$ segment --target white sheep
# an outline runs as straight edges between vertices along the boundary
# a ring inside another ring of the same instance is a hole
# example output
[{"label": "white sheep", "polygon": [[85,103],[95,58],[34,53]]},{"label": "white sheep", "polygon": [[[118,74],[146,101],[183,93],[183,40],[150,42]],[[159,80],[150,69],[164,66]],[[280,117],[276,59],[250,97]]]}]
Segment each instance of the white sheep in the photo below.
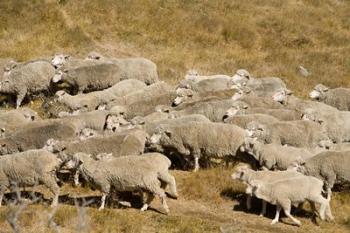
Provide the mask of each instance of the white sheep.
[{"label": "white sheep", "polygon": [[241,146],[241,151],[247,152],[251,155],[258,161],[260,166],[267,169],[272,170],[287,170],[292,164],[296,162],[301,163],[314,156],[318,153],[325,150],[320,148],[310,149],[304,148],[300,148],[289,146],[284,146],[276,144],[264,144],[260,142],[255,138],[246,138],[244,145]]},{"label": "white sheep", "polygon": [[76,153],[68,163],[70,167],[77,167],[80,173],[89,183],[97,188],[103,193],[99,210],[104,209],[106,196],[113,190],[118,192],[131,191],[136,191],[148,193],[148,198],[140,210],[145,212],[156,194],[161,198],[164,210],[168,213],[169,209],[166,202],[166,195],[164,189],[163,190],[164,185],[169,185],[170,189],[169,195],[177,198],[176,184],[175,179],[169,172],[168,170],[171,164],[171,161],[163,155],[158,153],[151,153],[140,156],[127,156],[115,158],[102,159],[97,161],[87,154],[81,153]]},{"label": "white sheep", "polygon": [[263,180],[257,179],[250,182],[250,184],[252,187],[252,191],[253,195],[270,203],[276,206],[276,212],[275,217],[270,224],[274,224],[278,222],[281,209],[283,209],[286,216],[290,218],[296,225],[300,226],[301,222],[292,216],[290,213],[292,205],[297,205],[306,201],[307,200],[312,203],[311,207],[315,210],[314,203],[320,204],[320,208],[319,213],[321,219],[325,221],[326,217],[330,220],[333,220],[329,204],[330,199],[326,199],[322,196],[323,188],[323,182],[315,177],[309,176],[304,176],[300,174],[297,176],[279,180],[271,182],[267,182]]},{"label": "white sheep", "polygon": [[2,156],[0,158],[0,207],[5,190],[8,188],[12,189],[20,187],[30,187],[44,184],[54,195],[51,207],[57,206],[59,194],[59,187],[57,183],[58,179],[55,173],[63,166],[66,161],[64,158],[51,153],[45,150],[30,150],[25,152]]},{"label": "white sheep", "polygon": [[334,107],[342,111],[349,111],[350,109],[350,89],[348,88],[341,88],[343,87],[331,89],[321,84],[319,84],[314,87],[314,90],[309,93],[309,95],[311,99],[319,101]]},{"label": "white sheep", "polygon": [[300,164],[296,167],[298,171],[306,175],[313,176],[318,178],[324,181],[327,190],[328,200],[331,196],[331,190],[336,183],[344,184],[345,183],[350,183],[350,151],[326,151],[320,153],[313,157]]}]

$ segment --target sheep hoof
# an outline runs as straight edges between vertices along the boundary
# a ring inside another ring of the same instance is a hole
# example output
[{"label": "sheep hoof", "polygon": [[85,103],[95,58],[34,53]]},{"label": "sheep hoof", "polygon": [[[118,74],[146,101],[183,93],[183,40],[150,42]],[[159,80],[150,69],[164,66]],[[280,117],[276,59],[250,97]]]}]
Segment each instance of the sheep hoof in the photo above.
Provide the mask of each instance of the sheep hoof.
[{"label": "sheep hoof", "polygon": [[100,211],[104,210],[104,207],[101,207],[97,210]]},{"label": "sheep hoof", "polygon": [[279,221],[277,220],[272,220],[270,224],[273,225],[277,223]]}]

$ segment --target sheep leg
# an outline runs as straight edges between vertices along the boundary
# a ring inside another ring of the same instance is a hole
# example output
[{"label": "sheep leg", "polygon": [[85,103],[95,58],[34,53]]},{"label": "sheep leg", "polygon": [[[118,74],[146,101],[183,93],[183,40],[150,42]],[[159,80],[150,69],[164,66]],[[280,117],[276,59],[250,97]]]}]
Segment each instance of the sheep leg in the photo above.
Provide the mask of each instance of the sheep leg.
[{"label": "sheep leg", "polygon": [[247,196],[246,202],[246,206],[247,210],[250,210],[252,207],[252,203],[251,205],[252,200],[252,196],[253,195],[249,194]]},{"label": "sheep leg", "polygon": [[147,192],[146,193],[147,197],[146,201],[140,210],[142,211],[146,211],[148,208],[150,204],[154,199],[154,197],[155,197],[153,193]]},{"label": "sheep leg", "polygon": [[26,91],[24,91],[22,92],[17,94],[16,101],[16,108],[17,110],[20,106],[22,102],[25,97],[26,93]]},{"label": "sheep leg", "polygon": [[2,206],[2,202],[4,194],[6,190],[6,187],[2,186],[0,186],[0,208]]},{"label": "sheep leg", "polygon": [[175,198],[179,197],[178,196],[177,191],[175,178],[170,174],[167,172],[163,172],[161,173],[160,173],[158,178],[162,181],[166,183],[169,187],[170,190],[169,195]]},{"label": "sheep leg", "polygon": [[79,180],[79,176],[80,174],[78,170],[74,173],[74,186],[78,187],[79,186],[80,186]]},{"label": "sheep leg", "polygon": [[168,212],[169,214],[169,208],[166,201],[166,196],[165,191],[158,186],[153,188],[152,192],[160,197],[161,201],[163,207],[167,214]]},{"label": "sheep leg", "polygon": [[267,202],[263,200],[262,201],[262,209],[260,215],[260,216],[264,216],[266,214]]},{"label": "sheep leg", "polygon": [[281,209],[281,205],[277,204],[276,209],[275,218],[272,220],[271,225],[272,225],[276,224],[279,220],[280,213]]},{"label": "sheep leg", "polygon": [[101,205],[98,210],[100,211],[104,209],[105,207],[105,203],[107,195],[108,194],[104,193],[103,194],[101,198]]},{"label": "sheep leg", "polygon": [[282,207],[286,216],[290,218],[296,225],[300,226],[301,224],[301,222],[292,216],[290,212],[291,210],[291,203],[289,200],[287,201],[286,202],[282,204]]},{"label": "sheep leg", "polygon": [[43,181],[43,183],[54,195],[54,197],[52,201],[51,207],[56,207],[58,205],[59,193],[60,188],[59,187],[57,184],[56,179],[55,177],[47,177],[47,179]]}]

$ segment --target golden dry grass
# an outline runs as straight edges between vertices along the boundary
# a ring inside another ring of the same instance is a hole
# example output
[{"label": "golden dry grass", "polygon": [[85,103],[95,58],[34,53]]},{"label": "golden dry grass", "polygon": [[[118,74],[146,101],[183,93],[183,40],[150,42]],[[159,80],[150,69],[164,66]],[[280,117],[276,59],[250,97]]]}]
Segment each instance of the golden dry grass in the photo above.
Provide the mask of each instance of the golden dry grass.
[{"label": "golden dry grass", "polygon": [[[207,0],[80,0],[0,0],[0,58],[12,57],[20,61],[42,57],[48,57],[57,52],[64,52],[83,57],[92,50],[98,51],[108,56],[124,57],[129,56],[142,56],[152,59],[158,66],[159,74],[162,79],[174,84],[181,79],[187,69],[194,68],[205,74],[219,73],[232,74],[237,68],[246,68],[256,77],[273,76],[281,77],[297,95],[304,96],[317,83],[321,82],[332,87],[343,86],[350,87],[350,2],[346,0],[255,0],[243,1],[223,0],[219,1]],[[168,217],[153,211],[142,213],[135,209],[108,209],[99,213],[94,205],[87,208],[87,227],[81,226],[80,231],[97,232],[174,232],[182,233],[219,232],[220,226],[232,228],[232,232],[350,232],[350,193],[336,193],[332,201],[332,207],[337,220],[333,223],[320,223],[319,227],[313,224],[308,216],[298,216],[304,225],[299,229],[282,223],[271,227],[269,218],[259,218],[256,213],[246,213],[240,209],[232,212],[232,205],[237,205],[242,199],[243,185],[231,181],[229,176],[232,170],[217,168],[193,173],[174,171],[178,184],[180,196],[179,200],[168,200],[172,212]],[[55,232],[54,228],[48,227],[46,217],[52,211],[43,204],[35,204],[27,207],[18,219],[22,232]],[[60,226],[60,232],[78,232],[78,210],[70,202],[59,206],[53,220]],[[12,232],[6,219],[9,215],[10,207],[0,207],[0,232]],[[61,192],[82,195],[97,195],[86,189],[74,189],[66,185]],[[312,74],[306,78],[302,77],[297,70],[299,65],[306,67]],[[155,208],[159,207],[159,203],[155,202]],[[31,107],[39,105],[35,103]]]},{"label": "golden dry grass", "polygon": [[[226,0],[218,1],[204,0],[200,1],[132,0],[92,0],[86,1],[58,0],[35,0],[31,1],[19,0],[1,0],[0,8],[0,57],[11,57],[22,60],[51,55],[58,51],[63,51],[76,55],[84,55],[92,49],[111,56],[143,56],[151,59],[157,63],[161,78],[174,83],[183,77],[185,71],[190,68],[197,68],[202,73],[222,73],[231,74],[238,68],[247,68],[254,76],[275,76],[283,78],[291,89],[299,95],[303,95],[317,83],[321,82],[332,87],[339,86],[349,86],[350,70],[350,2],[345,0],[261,0],[239,1]],[[299,64],[305,66],[312,74],[307,78],[303,78],[298,71]]]}]

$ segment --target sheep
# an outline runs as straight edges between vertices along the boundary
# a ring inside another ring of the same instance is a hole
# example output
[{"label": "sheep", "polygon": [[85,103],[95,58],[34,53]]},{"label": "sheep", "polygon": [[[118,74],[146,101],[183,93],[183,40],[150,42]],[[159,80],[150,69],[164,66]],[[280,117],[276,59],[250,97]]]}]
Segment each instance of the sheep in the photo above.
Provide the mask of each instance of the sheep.
[{"label": "sheep", "polygon": [[5,111],[7,110],[0,110],[0,128],[1,132],[0,136],[3,137],[8,134],[12,133],[16,130],[29,122],[41,120],[41,119],[36,112],[28,108],[18,108],[20,109]]},{"label": "sheep", "polygon": [[313,91],[311,91],[309,95],[311,99],[319,101],[336,108],[339,110],[344,111],[349,111],[350,109],[350,89],[348,88],[337,88],[331,89],[321,84],[319,84],[315,86]]},{"label": "sheep", "polygon": [[207,76],[199,75],[199,72],[198,74],[197,70],[192,69],[188,71],[187,70],[184,80],[194,82],[192,83],[197,83],[205,80],[218,79],[226,80],[230,80],[233,79],[229,76],[225,75],[211,75]]},{"label": "sheep", "polygon": [[298,120],[300,121],[281,121],[276,123],[270,124],[261,124],[257,122],[253,121],[248,124],[246,129],[249,136],[254,138],[255,137],[261,141],[267,144],[275,143],[275,144],[292,146],[296,147],[300,147],[313,148],[317,147],[320,141],[328,139],[326,135],[323,131],[320,125],[314,122],[308,121]]},{"label": "sheep", "polygon": [[182,106],[180,106],[173,111],[170,112],[171,117],[175,117],[174,118],[186,115],[193,114],[199,114],[203,115],[213,122],[222,122],[222,121],[227,109],[228,109],[233,105],[235,101],[231,99],[226,99],[222,100],[210,100],[198,102]]},{"label": "sheep", "polygon": [[111,101],[112,101],[118,97],[121,97],[139,90],[145,87],[147,85],[142,82],[138,80],[132,79],[127,79],[129,80],[124,80],[120,82],[109,88],[102,91],[98,91],[85,94],[80,94],[73,96],[70,95],[64,91],[59,91],[55,94],[57,101],[66,105],[72,110],[75,111],[77,110],[90,111],[94,110]]},{"label": "sheep", "polygon": [[271,124],[279,122],[280,121],[276,118],[272,116],[264,114],[253,114],[243,115],[239,115],[228,117],[228,115],[226,113],[223,117],[223,121],[226,123],[233,124],[238,126],[242,128],[246,128],[248,124],[249,123],[253,121],[260,122],[258,123],[265,124]]},{"label": "sheep", "polygon": [[269,109],[260,107],[250,108],[248,105],[241,102],[241,104],[237,104],[233,105],[230,109],[227,110],[226,114],[225,114],[227,118],[237,115],[258,114],[266,114],[272,116],[281,121],[288,121],[301,120],[303,115],[295,110],[289,109]]},{"label": "sheep", "polygon": [[[247,195],[246,203],[246,207],[249,211],[252,207],[251,204],[253,192],[252,194],[252,188],[251,184],[253,181],[258,179],[267,182],[273,182],[279,180],[288,178],[301,176],[301,174],[296,172],[290,171],[279,171],[275,172],[271,171],[257,171],[253,170],[246,165],[240,165],[235,168],[235,172],[230,176],[234,180],[238,180],[242,182],[247,186],[245,191]],[[266,215],[266,203],[263,199],[262,202],[262,206],[260,214],[260,216],[262,216]]]},{"label": "sheep", "polygon": [[18,152],[25,151],[32,149],[39,149],[44,146],[48,139],[52,138],[58,140],[71,140],[79,136],[79,132],[74,125],[56,120],[45,121],[33,122],[29,123],[16,131],[11,135],[0,140],[0,155],[10,154]]},{"label": "sheep", "polygon": [[0,82],[0,93],[3,93],[12,95],[16,95],[16,108],[19,108],[24,98],[29,95],[49,90],[50,81],[54,75],[55,71],[51,64],[48,61],[39,60],[35,61],[28,62],[21,66],[12,70],[10,74],[3,78]]},{"label": "sheep", "polygon": [[257,197],[276,206],[276,211],[275,218],[271,221],[271,226],[279,221],[279,215],[282,208],[286,216],[290,218],[296,225],[300,226],[301,222],[295,218],[290,214],[292,204],[295,205],[305,202],[307,200],[313,203],[312,206],[315,210],[314,203],[320,203],[320,208],[319,213],[322,220],[328,219],[333,220],[329,204],[330,199],[326,199],[322,196],[323,188],[323,182],[315,177],[307,176],[296,176],[298,177],[293,177],[279,180],[271,182],[267,182],[259,179],[253,180],[250,184],[252,187],[252,193]]},{"label": "sheep", "polygon": [[286,85],[280,78],[274,77],[265,77],[263,78],[252,78],[246,83],[245,87],[250,89],[253,94],[260,96],[270,96],[277,91],[281,90],[282,89],[286,89]]},{"label": "sheep", "polygon": [[341,184],[350,182],[350,172],[349,168],[350,164],[350,151],[326,151],[322,152],[300,164],[297,164],[297,171],[301,172],[302,174],[316,177],[324,181],[327,190],[328,200],[331,196],[331,190],[336,183],[341,183]]},{"label": "sheep", "polygon": [[58,205],[59,190],[58,179],[56,174],[66,162],[64,158],[51,153],[45,150],[30,150],[25,152],[2,156],[0,158],[0,207],[6,188],[12,189],[19,187],[29,187],[44,184],[54,195],[54,197],[51,206],[54,207]]},{"label": "sheep", "polygon": [[312,109],[316,110],[320,113],[324,113],[327,114],[331,112],[337,112],[339,111],[335,108],[329,105],[319,102],[307,100],[303,100],[296,97],[292,95],[292,92],[286,89],[282,89],[274,94],[272,98],[275,102],[282,104],[286,109],[291,109],[301,113],[307,109],[311,108]]},{"label": "sheep", "polygon": [[300,148],[289,146],[285,146],[274,144],[264,144],[260,142],[255,139],[250,138],[246,138],[245,143],[241,147],[241,151],[247,152],[255,158],[259,162],[260,166],[269,170],[287,170],[293,163],[305,161],[310,158],[314,156],[318,153],[325,150],[320,148],[310,149],[304,148]]},{"label": "sheep", "polygon": [[142,81],[146,84],[149,85],[158,81],[157,68],[153,62],[144,58],[129,58],[125,59],[115,59],[106,61],[92,60],[84,60],[84,63],[71,68],[57,70],[56,74],[52,80],[53,83],[64,82],[76,89],[78,93],[87,92],[106,89],[123,80],[128,79],[136,79]]},{"label": "sheep", "polygon": [[[176,90],[176,97],[171,105],[175,106],[179,106],[181,104],[185,103],[189,103],[208,100],[211,99],[227,99],[232,97],[236,92],[236,91],[230,88],[225,89],[221,89],[215,90],[215,88],[211,88],[214,90],[197,91],[192,89],[184,88],[179,88],[179,86]],[[206,81],[203,81],[199,83],[202,83]],[[207,80],[210,81],[215,81],[213,80]],[[218,85],[213,85],[214,87]],[[211,85],[208,86],[212,87]]]},{"label": "sheep", "polygon": [[144,151],[145,144],[147,135],[145,131],[137,129],[131,129],[133,130],[128,130],[121,133],[108,134],[105,136],[98,136],[92,137],[82,141],[64,141],[48,140],[46,148],[55,153],[62,152],[64,155],[71,156],[79,152],[81,152],[95,156],[102,153],[112,153],[112,156],[117,157],[131,155],[141,155]]},{"label": "sheep", "polygon": [[171,162],[168,158],[161,154],[157,153],[150,153],[139,156],[126,156],[104,160],[104,159],[97,161],[92,159],[90,155],[82,153],[76,153],[68,164],[75,166],[83,177],[102,192],[101,205],[99,210],[103,210],[105,205],[105,199],[112,189],[118,192],[129,191],[147,192],[148,196],[146,203],[142,206],[141,211],[147,210],[155,195],[157,195],[161,198],[163,207],[167,214],[170,212],[166,202],[166,195],[164,189],[168,184],[170,187],[170,195],[175,198],[178,197],[175,178],[168,172]]},{"label": "sheep", "polygon": [[276,109],[281,109],[286,107],[282,104],[276,101],[275,101],[270,97],[262,97],[251,95],[246,95],[248,96],[243,96],[237,99],[235,97],[234,100],[235,100],[237,104],[245,105],[251,108],[257,108]]},{"label": "sheep", "polygon": [[326,112],[310,108],[306,108],[302,113],[302,119],[312,121],[319,123],[323,130],[327,135],[330,140],[335,143],[350,142],[350,122],[349,120],[350,116],[350,112],[346,111],[330,111]]},{"label": "sheep", "polygon": [[125,110],[124,115],[126,119],[131,119],[136,116],[144,116],[154,112],[155,107],[161,105],[170,106],[172,102],[176,95],[176,94],[172,87],[164,82],[158,82],[140,90],[119,98],[117,98],[113,101],[109,102],[106,107],[106,109],[110,109],[116,106],[124,106]]},{"label": "sheep", "polygon": [[184,158],[182,159],[187,160],[189,156],[194,158],[194,171],[199,170],[199,159],[209,159],[213,158],[218,159],[225,159],[235,156],[237,151],[244,141],[245,131],[239,127],[233,125],[229,125],[221,123],[190,122],[187,123],[177,124],[160,125],[158,132],[153,134],[150,138],[150,145],[159,145],[165,151],[175,152]]},{"label": "sheep", "polygon": [[157,132],[157,128],[159,125],[166,124],[170,124],[175,125],[183,123],[194,122],[205,122],[209,123],[211,122],[209,119],[202,115],[198,114],[189,114],[191,115],[187,115],[181,116],[177,118],[171,118],[159,120],[151,122],[145,122],[143,126],[143,127],[148,134],[151,135]]}]

